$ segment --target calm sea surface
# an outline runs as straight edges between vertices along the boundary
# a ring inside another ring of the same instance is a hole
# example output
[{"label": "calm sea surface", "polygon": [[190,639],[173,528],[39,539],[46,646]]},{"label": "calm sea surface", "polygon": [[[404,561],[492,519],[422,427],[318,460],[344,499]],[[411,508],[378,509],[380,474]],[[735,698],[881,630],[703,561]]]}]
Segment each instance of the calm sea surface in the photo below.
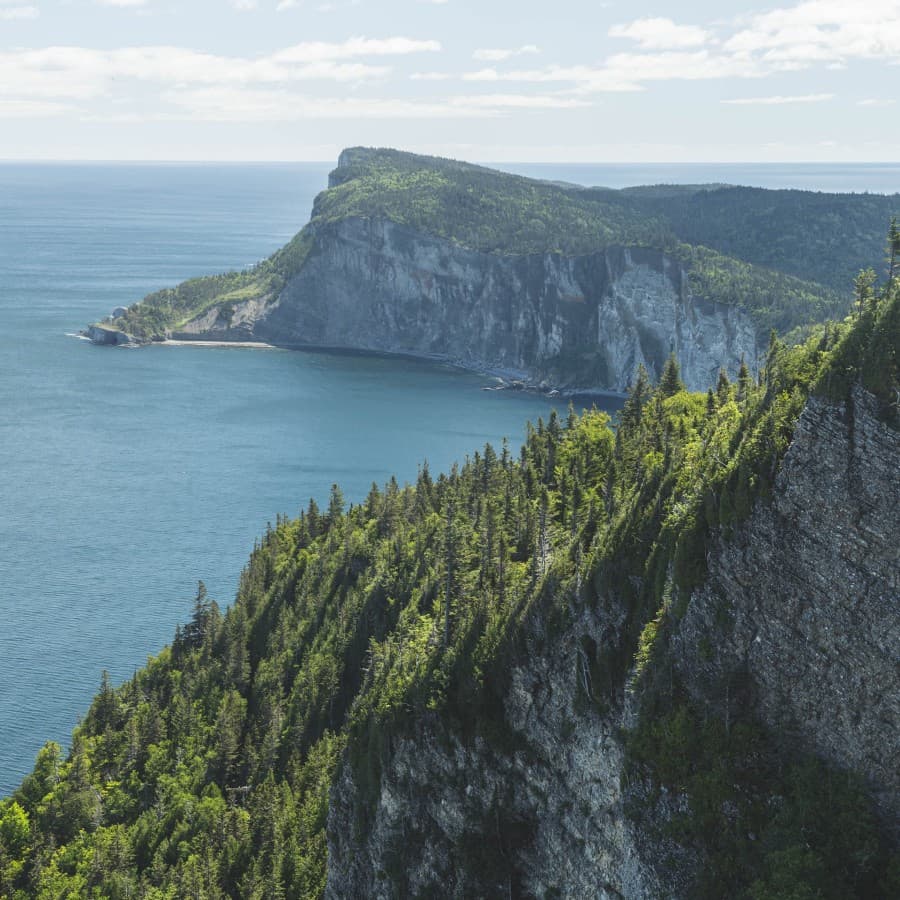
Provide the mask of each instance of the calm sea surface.
[{"label": "calm sea surface", "polygon": [[[548,401],[531,396],[481,392],[484,379],[434,365],[387,359],[274,351],[178,347],[135,350],[97,348],[71,336],[88,322],[159,287],[199,274],[242,267],[270,254],[306,222],[315,193],[324,186],[329,165],[2,165],[0,169],[0,637],[0,797],[16,787],[45,739],[64,742],[92,697],[104,667],[119,681],[170,640],[175,624],[187,618],[198,578],[222,604],[229,603],[253,541],[279,513],[295,514],[311,495],[323,501],[333,480],[341,483],[349,500],[361,499],[372,481],[414,480],[419,462],[427,458],[435,472],[488,441],[521,441],[525,420],[549,413]],[[892,191],[900,186],[900,167],[854,167],[818,172],[817,167],[763,172],[735,167],[509,166],[504,168],[542,177],[613,186],[662,181],[714,181],[829,189]]]}]

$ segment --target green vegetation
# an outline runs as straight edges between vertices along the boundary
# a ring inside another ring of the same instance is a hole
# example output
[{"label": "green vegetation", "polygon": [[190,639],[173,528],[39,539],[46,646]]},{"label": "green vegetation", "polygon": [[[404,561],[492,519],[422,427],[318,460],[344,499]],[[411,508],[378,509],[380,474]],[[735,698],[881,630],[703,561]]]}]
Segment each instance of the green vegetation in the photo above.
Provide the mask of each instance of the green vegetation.
[{"label": "green vegetation", "polygon": [[834,194],[795,190],[777,190],[719,185],[682,187],[663,186],[630,188],[622,192],[640,210],[666,220],[681,241],[714,249],[730,257],[815,282],[842,293],[859,269],[870,266],[881,272],[883,268],[879,253],[885,222],[900,211],[900,195],[858,194]]},{"label": "green vegetation", "polygon": [[[644,712],[629,744],[634,777],[687,793],[693,815],[672,825],[672,838],[705,852],[711,863],[700,896],[821,898],[896,896],[897,866],[891,869],[866,796],[854,781],[782,750],[749,719],[724,724],[694,711],[675,682],[660,692],[667,635],[705,575],[707,536],[732,529],[766,498],[810,390],[842,394],[851,378],[871,379],[886,404],[897,389],[899,284],[888,295],[877,292],[855,319],[821,328],[802,345],[787,348],[774,339],[758,382],[743,368],[736,384],[721,376],[715,392],[686,393],[673,359],[656,389],[640,371],[615,431],[597,410],[537,423],[517,457],[489,447],[437,479],[423,465],[415,486],[373,486],[363,503],[347,508],[336,485],[325,511],[312,502],[297,520],[278,520],[254,549],[233,605],[223,614],[200,584],[191,618],[166,649],[118,689],[104,681],[66,756],[49,743],[18,791],[0,804],[0,896],[8,898],[316,898],[323,893],[327,852],[324,832],[331,785],[346,765],[366,799],[356,827],[367,829],[391,741],[425,718],[507,753],[521,739],[506,726],[502,708],[512,666],[539,650],[525,625],[539,618],[547,641],[574,622],[580,606],[616,596],[629,612],[620,638],[604,647],[582,639],[583,714],[615,700],[637,661],[637,688],[645,692]],[[484,815],[507,816],[509,828],[495,841],[488,823],[471,857],[471,895],[496,896],[516,882],[514,852],[525,851],[537,825],[500,805]],[[402,859],[385,860],[396,883],[402,883]]]},{"label": "green vegetation", "polygon": [[[516,176],[481,167],[387,150],[347,152],[346,162],[332,175],[333,188],[317,197],[313,220],[335,221],[349,217],[385,218],[481,252],[510,254],[557,253],[582,256],[615,245],[660,248],[685,263],[693,292],[700,297],[748,309],[763,335],[772,327],[784,332],[795,326],[844,315],[848,301],[839,293],[788,274],[755,266],[704,247],[682,243],[686,236],[673,227],[663,212],[652,213],[632,200],[629,193],[602,189],[582,189]],[[771,223],[761,240],[777,244],[778,223]],[[872,221],[882,229],[884,216]],[[803,277],[814,279],[814,269]]]},{"label": "green vegetation", "polygon": [[764,335],[773,328],[780,333],[785,333],[800,325],[820,323],[829,319],[840,318],[846,313],[849,305],[846,297],[812,282],[723,255],[705,247],[682,244],[672,254],[686,266],[691,292],[697,296],[714,300],[741,308],[748,312],[760,335]]},{"label": "green vegetation", "polygon": [[[651,806],[662,788],[686,797],[688,810],[665,822],[663,837],[703,852],[704,863],[692,895],[699,898],[744,897],[754,900],[894,897],[900,894],[900,856],[874,815],[864,783],[850,774],[833,772],[816,759],[799,753],[779,735],[769,733],[754,720],[747,686],[738,672],[721,688],[727,698],[725,719],[699,706],[672,672],[667,638],[684,609],[685,596],[678,597],[679,547],[689,549],[680,566],[688,565],[688,585],[702,580],[704,532],[714,525],[726,533],[771,491],[776,465],[800,408],[811,391],[848,403],[853,385],[862,384],[879,398],[885,419],[898,428],[900,329],[900,291],[895,284],[878,291],[867,277],[864,304],[856,316],[839,326],[825,326],[801,345],[787,351],[773,336],[769,352],[767,393],[739,380],[735,397],[746,412],[759,404],[742,425],[743,436],[731,463],[732,474],[704,497],[705,527],[683,529],[676,539],[674,565],[675,592],[664,600],[656,616],[646,623],[639,640],[635,676],[641,687],[641,709],[637,728],[630,734],[627,748],[632,782],[652,789],[636,794]],[[719,392],[706,395],[709,410],[734,389],[720,378]],[[630,814],[652,826],[652,817],[635,803]]]},{"label": "green vegetation", "polygon": [[311,245],[311,236],[305,229],[275,254],[250,270],[196,278],[184,282],[174,288],[169,288],[150,294],[139,303],[129,307],[124,315],[110,325],[144,340],[160,338],[168,331],[180,329],[189,321],[218,306],[219,325],[230,326],[235,304],[249,300],[265,303],[276,298],[286,283],[302,266]]},{"label": "green vegetation", "polygon": [[[686,795],[689,808],[664,824],[665,836],[686,847],[703,847],[707,864],[700,873],[692,895],[700,900],[740,896],[749,900],[835,900],[896,897],[900,888],[900,856],[892,860],[890,844],[874,814],[862,781],[848,774],[834,772],[812,757],[792,753],[748,718],[739,716],[727,726],[719,719],[702,715],[677,688],[655,710],[645,709],[639,726],[630,738],[629,753],[637,776],[648,770],[653,774],[655,786]],[[639,818],[645,811],[633,810]]]},{"label": "green vegetation", "polygon": [[900,421],[900,348],[897,343],[900,332],[900,304],[896,301],[900,293],[900,282],[896,278],[882,292],[874,287],[866,272],[861,277],[865,290],[862,294],[853,329],[847,333],[835,350],[830,366],[821,375],[816,386],[817,391],[835,400],[848,400],[852,386],[858,382],[879,399],[883,418],[897,426]]},{"label": "green vegetation", "polygon": [[[234,303],[246,300],[269,301],[299,271],[322,226],[351,217],[387,219],[465,247],[488,253],[524,255],[540,253],[591,254],[615,245],[660,249],[681,260],[688,270],[691,288],[698,297],[746,308],[763,336],[773,327],[781,331],[845,315],[850,301],[843,291],[854,271],[871,256],[872,230],[882,228],[890,198],[759,191],[730,188],[710,191],[649,188],[625,191],[588,189],[529,179],[463,163],[388,150],[345,150],[340,167],[331,174],[331,187],[316,198],[311,223],[284,248],[251,271],[195,279],[148,296],[114,324],[144,340],[181,326],[218,305],[221,310],[215,327],[228,328]],[[710,209],[691,206],[722,196],[730,200]],[[830,197],[836,212],[823,209],[812,198]],[[777,211],[769,216],[764,203],[771,194]],[[846,240],[848,220],[853,240]]]},{"label": "green vegetation", "polygon": [[524,254],[552,252],[574,255],[590,254],[614,244],[666,247],[678,243],[664,221],[618,203],[615,192],[609,192],[600,200],[585,192],[480,167],[386,150],[363,154],[359,162],[336,170],[330,189],[317,197],[312,217],[327,222],[357,216],[366,218],[383,217],[469,248],[489,253]]}]

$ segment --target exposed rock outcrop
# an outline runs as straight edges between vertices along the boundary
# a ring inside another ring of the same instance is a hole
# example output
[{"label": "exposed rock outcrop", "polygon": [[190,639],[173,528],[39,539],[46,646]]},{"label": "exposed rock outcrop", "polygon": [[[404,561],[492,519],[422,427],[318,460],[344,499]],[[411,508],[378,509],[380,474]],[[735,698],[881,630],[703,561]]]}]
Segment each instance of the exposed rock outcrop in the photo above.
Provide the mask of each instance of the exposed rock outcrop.
[{"label": "exposed rock outcrop", "polygon": [[900,554],[900,433],[879,419],[873,396],[856,387],[849,402],[837,406],[812,396],[797,425],[793,441],[779,474],[772,504],[761,503],[728,541],[720,537],[709,556],[710,576],[694,595],[676,636],[677,654],[685,681],[697,698],[723,707],[727,700],[725,686],[738,682],[763,721],[838,767],[857,771],[867,778],[886,813],[900,815]]},{"label": "exposed rock outcrop", "polygon": [[134,337],[118,329],[104,326],[100,324],[92,324],[82,333],[87,337],[95,344],[102,345],[122,345],[135,344],[139,343]]},{"label": "exposed rock outcrop", "polygon": [[[386,898],[397,896],[397,883],[406,884],[403,896],[482,897],[485,882],[506,885],[513,896],[555,897],[648,898],[663,895],[663,884],[641,855],[641,837],[625,814],[620,783],[624,753],[620,734],[621,712],[600,715],[595,709],[578,709],[578,633],[607,633],[613,625],[607,615],[587,614],[551,648],[532,653],[530,663],[514,669],[504,707],[509,740],[503,752],[479,737],[469,739],[448,731],[440,716],[422,723],[415,736],[398,740],[393,746],[371,811],[361,809],[367,802],[347,765],[332,795],[329,823],[329,875],[326,896],[330,900],[349,897]],[[537,630],[528,637],[533,646],[542,642]],[[358,822],[369,813],[372,820],[361,830]]]},{"label": "exposed rock outcrop", "polygon": [[737,308],[692,297],[683,267],[661,251],[616,247],[580,258],[549,254],[514,256],[476,252],[384,219],[350,218],[315,226],[313,245],[302,267],[276,298],[232,303],[227,323],[215,308],[181,328],[183,335],[262,340],[283,346],[336,347],[420,355],[450,361],[478,370],[507,372],[573,389],[626,389],[640,363],[657,376],[671,350],[678,355],[686,384],[701,389],[713,383],[720,366],[735,371],[742,355],[752,364],[757,354],[755,331],[748,317]]}]

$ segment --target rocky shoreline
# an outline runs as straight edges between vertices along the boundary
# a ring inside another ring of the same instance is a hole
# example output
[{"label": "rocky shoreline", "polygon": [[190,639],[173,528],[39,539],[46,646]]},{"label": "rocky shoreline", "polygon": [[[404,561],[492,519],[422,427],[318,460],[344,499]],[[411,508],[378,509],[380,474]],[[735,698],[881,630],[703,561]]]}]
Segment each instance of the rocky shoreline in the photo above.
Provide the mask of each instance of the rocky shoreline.
[{"label": "rocky shoreline", "polygon": [[450,358],[437,354],[397,352],[344,347],[292,344],[277,344],[263,341],[241,340],[223,340],[221,334],[206,339],[200,335],[193,335],[189,338],[175,338],[167,336],[159,339],[145,340],[105,324],[95,323],[80,331],[79,335],[99,346],[125,346],[134,348],[152,345],[172,347],[179,346],[255,349],[275,349],[308,352],[354,354],[403,358],[446,365],[468,372],[492,378],[493,383],[482,387],[484,391],[496,392],[509,391],[544,395],[551,399],[567,400],[577,398],[606,397],[625,398],[625,393],[587,388],[557,386],[545,380],[535,380],[529,372],[497,368],[485,365],[474,365],[464,360]]},{"label": "rocky shoreline", "polygon": [[105,346],[137,346],[146,343],[125,332],[102,324],[97,323],[89,326],[78,333],[95,344]]}]

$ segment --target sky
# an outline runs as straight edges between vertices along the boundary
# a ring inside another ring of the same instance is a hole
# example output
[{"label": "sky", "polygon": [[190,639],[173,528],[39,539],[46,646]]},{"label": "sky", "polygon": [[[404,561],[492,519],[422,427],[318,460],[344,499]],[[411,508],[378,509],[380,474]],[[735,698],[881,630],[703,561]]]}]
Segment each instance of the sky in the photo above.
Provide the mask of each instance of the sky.
[{"label": "sky", "polygon": [[388,146],[479,161],[560,162],[895,162],[900,160],[900,0],[815,0],[767,5],[754,0],[685,0],[677,4],[629,0],[111,0],[0,0],[0,159],[332,161],[345,145]]}]

